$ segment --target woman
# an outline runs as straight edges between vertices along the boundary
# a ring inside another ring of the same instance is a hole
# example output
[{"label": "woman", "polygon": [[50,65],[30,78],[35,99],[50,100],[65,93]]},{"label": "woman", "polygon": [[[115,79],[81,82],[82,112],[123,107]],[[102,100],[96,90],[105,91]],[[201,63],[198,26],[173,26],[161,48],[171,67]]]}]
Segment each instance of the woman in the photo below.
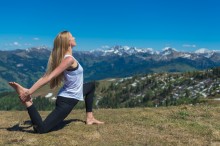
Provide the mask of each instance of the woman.
[{"label": "woman", "polygon": [[[8,83],[16,90],[19,95],[19,97],[22,102],[26,107],[29,115],[33,124],[34,130],[39,133],[47,133],[59,123],[63,121],[68,115],[76,104],[80,101],[83,101],[83,95],[85,95],[86,113],[86,124],[103,124],[104,122],[99,121],[94,118],[92,110],[93,99],[95,88],[94,83],[83,84],[83,69],[76,59],[72,55],[72,49],[76,44],[75,39],[69,31],[63,31],[57,35],[54,41],[53,49],[49,58],[47,70],[44,76],[39,79],[30,89],[26,89],[17,83],[13,82]],[[43,122],[31,99],[31,95],[38,89],[49,82],[51,88],[58,87],[64,80],[64,85],[60,90],[57,96],[56,105],[55,109],[47,117]]]}]

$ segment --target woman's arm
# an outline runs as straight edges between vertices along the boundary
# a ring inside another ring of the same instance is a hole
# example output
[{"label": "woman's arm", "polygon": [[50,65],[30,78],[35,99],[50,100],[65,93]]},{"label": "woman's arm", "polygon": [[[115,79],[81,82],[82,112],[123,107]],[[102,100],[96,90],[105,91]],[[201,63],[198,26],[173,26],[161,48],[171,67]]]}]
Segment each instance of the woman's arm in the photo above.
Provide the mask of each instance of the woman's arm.
[{"label": "woman's arm", "polygon": [[27,96],[32,94],[38,89],[49,82],[52,79],[58,76],[59,75],[70,66],[74,63],[74,59],[72,57],[68,57],[64,59],[63,59],[59,66],[48,75],[45,75],[38,80],[31,88],[24,93],[25,94],[20,95],[21,98],[25,100]]}]

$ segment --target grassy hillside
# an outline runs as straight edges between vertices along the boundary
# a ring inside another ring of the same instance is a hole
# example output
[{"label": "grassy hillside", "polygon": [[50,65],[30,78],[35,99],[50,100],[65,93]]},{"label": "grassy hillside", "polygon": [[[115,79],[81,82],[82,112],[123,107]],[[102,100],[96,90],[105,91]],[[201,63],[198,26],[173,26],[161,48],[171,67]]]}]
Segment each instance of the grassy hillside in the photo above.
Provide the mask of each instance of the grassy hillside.
[{"label": "grassy hillside", "polygon": [[[0,145],[45,145],[43,146],[52,145],[98,145],[102,146],[115,145],[158,145],[156,146],[165,145],[196,145],[200,146],[205,145],[220,145],[220,105],[213,106],[203,105],[198,106],[187,106],[151,108],[141,108],[103,109],[95,110],[95,114],[97,118],[106,122],[104,125],[85,125],[83,121],[85,117],[84,110],[74,110],[65,120],[64,124],[57,128],[59,129],[46,134],[38,134],[32,133],[32,128],[25,122],[30,119],[25,111],[1,111],[0,114],[1,121],[0,122]],[[49,113],[48,111],[40,112],[44,118]],[[62,127],[65,123],[66,126]]]}]

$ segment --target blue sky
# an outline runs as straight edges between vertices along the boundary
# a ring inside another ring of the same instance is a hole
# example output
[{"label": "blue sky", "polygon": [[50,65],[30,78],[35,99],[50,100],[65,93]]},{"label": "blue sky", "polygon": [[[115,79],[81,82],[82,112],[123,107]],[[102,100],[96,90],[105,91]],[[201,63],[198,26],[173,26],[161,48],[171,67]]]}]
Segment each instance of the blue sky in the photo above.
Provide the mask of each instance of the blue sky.
[{"label": "blue sky", "polygon": [[88,50],[117,45],[138,47],[139,48],[152,48],[155,50],[161,50],[165,47],[172,47],[181,51],[193,51],[202,48],[206,48],[212,50],[220,50],[220,0],[64,0],[60,1],[56,0],[0,0],[0,50],[16,49],[19,48],[24,49],[36,46],[41,46],[45,45],[51,48],[53,44],[54,37],[62,30],[69,30],[75,36],[77,43],[76,50]]}]

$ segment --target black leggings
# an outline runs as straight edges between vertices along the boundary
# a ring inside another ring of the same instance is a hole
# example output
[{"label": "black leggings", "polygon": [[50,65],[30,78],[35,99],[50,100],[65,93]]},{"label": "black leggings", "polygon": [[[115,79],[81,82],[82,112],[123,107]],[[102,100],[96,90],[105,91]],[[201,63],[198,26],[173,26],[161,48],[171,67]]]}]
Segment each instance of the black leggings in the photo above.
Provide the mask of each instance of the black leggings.
[{"label": "black leggings", "polygon": [[[44,121],[42,121],[42,119],[40,115],[33,104],[29,107],[27,108],[28,112],[29,115],[33,125],[34,131],[38,133],[45,133],[49,132],[53,128],[65,119],[72,110],[74,106],[78,103],[79,100],[71,98],[67,98],[59,96],[58,95],[56,102],[56,106],[54,110],[48,115]],[[86,112],[92,112],[93,99],[95,90],[95,84],[94,82],[91,82],[83,84],[83,94],[85,97]]]}]

